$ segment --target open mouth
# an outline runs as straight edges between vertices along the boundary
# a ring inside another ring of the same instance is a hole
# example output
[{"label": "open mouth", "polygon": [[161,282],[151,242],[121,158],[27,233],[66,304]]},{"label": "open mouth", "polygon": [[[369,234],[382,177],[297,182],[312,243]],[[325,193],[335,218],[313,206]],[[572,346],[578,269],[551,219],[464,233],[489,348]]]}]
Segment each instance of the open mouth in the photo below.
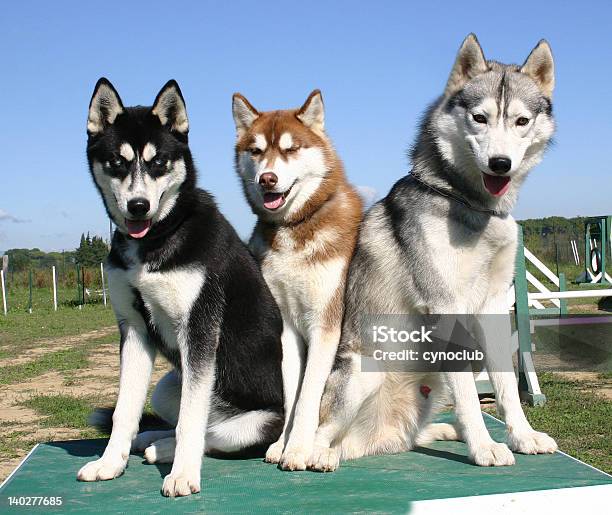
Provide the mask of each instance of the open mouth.
[{"label": "open mouth", "polygon": [[287,197],[291,191],[293,186],[293,184],[289,189],[284,192],[265,192],[263,195],[263,204],[265,208],[271,211],[275,211],[284,205]]},{"label": "open mouth", "polygon": [[490,175],[482,172],[484,185],[488,192],[495,197],[499,197],[504,195],[508,190],[511,182],[511,178],[507,176]]},{"label": "open mouth", "polygon": [[130,237],[138,239],[143,238],[149,231],[151,224],[151,219],[143,220],[131,220],[125,219],[125,223]]}]

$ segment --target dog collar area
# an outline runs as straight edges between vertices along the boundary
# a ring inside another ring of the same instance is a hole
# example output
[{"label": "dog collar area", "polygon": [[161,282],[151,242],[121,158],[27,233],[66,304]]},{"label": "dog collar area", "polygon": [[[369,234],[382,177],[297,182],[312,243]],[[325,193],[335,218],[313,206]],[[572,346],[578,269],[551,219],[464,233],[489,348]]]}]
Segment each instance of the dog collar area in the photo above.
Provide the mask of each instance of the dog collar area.
[{"label": "dog collar area", "polygon": [[407,176],[414,179],[418,183],[437,194],[444,197],[449,198],[464,205],[470,209],[479,212],[500,218],[505,218],[509,215],[507,214],[500,213],[494,210],[473,205],[463,198],[449,191],[445,191],[430,184],[422,179],[412,172]]}]

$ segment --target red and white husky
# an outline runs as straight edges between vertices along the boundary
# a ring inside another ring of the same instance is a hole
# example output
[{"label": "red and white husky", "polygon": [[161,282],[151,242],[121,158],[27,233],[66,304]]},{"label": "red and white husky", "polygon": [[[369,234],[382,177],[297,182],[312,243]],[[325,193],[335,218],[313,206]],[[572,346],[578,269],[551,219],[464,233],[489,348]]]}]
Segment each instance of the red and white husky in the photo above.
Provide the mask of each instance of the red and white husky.
[{"label": "red and white husky", "polygon": [[355,244],[362,212],[361,199],[345,177],[342,164],[324,130],[324,109],[321,93],[317,90],[312,92],[301,109],[259,112],[239,93],[233,96],[233,114],[237,131],[235,162],[247,199],[258,219],[250,243],[250,248],[261,263],[263,274],[281,310],[283,319],[283,359],[282,366],[285,397],[285,423],[282,435],[267,451],[266,461],[279,464],[284,470],[305,470],[309,464],[314,450],[314,436],[318,426],[321,397],[334,360],[340,336],[346,275]]}]

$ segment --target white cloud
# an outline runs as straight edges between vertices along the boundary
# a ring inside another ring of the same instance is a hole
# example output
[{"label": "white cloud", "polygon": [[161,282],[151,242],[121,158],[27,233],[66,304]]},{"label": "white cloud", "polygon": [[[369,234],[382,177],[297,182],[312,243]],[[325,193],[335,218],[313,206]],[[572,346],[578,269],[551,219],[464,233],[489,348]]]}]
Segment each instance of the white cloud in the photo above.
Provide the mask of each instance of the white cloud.
[{"label": "white cloud", "polygon": [[30,222],[30,220],[24,219],[19,218],[9,213],[5,210],[1,208],[0,209],[0,221],[7,221],[15,223],[26,223]]},{"label": "white cloud", "polygon": [[369,207],[372,203],[373,204],[378,197],[378,193],[376,189],[370,186],[360,185],[355,187],[364,201],[365,207]]}]

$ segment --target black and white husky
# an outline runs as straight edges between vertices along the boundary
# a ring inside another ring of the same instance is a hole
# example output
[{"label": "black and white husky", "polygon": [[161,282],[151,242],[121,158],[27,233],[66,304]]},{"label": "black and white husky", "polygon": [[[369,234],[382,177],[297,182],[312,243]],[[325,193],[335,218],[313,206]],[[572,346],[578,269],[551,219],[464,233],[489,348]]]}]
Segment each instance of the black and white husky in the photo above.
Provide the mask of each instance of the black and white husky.
[{"label": "black and white husky", "polygon": [[[283,427],[283,395],[281,373],[281,346],[282,318],[252,256],[216,206],[210,194],[196,188],[196,173],[187,141],[188,121],[185,104],[176,81],[169,81],[158,94],[152,107],[124,107],[118,93],[107,79],[98,80],[89,108],[87,155],[91,174],[116,228],[107,265],[110,292],[121,335],[121,362],[119,391],[110,440],[101,458],[86,465],[77,473],[80,481],[110,480],[124,473],[130,450],[144,450],[148,462],[173,462],[171,473],[164,479],[162,493],[167,496],[188,495],[199,491],[202,456],[205,451],[236,452],[251,447],[268,445],[277,439]],[[151,399],[154,410],[176,429],[137,434],[155,357],[158,351],[176,367],[159,382]]]},{"label": "black and white husky", "polygon": [[[342,335],[336,359],[322,402],[313,469],[335,470],[340,459],[350,459],[369,454],[393,453],[408,450],[428,438],[465,439],[471,460],[482,467],[514,464],[512,450],[530,454],[555,452],[557,443],[549,436],[532,429],[521,408],[511,354],[507,294],[513,278],[518,229],[510,213],[528,171],[540,161],[554,131],[551,98],[554,82],[553,54],[545,40],[538,44],[521,67],[486,60],[476,37],[470,34],[461,46],[443,95],[428,109],[412,152],[413,174],[398,181],[387,196],[371,208],[362,223],[357,248],[350,267]],[[500,413],[504,416],[508,431],[508,445],[493,441],[484,424],[472,372],[450,372],[443,375],[411,372],[361,372],[361,358],[365,346],[360,327],[365,315],[424,314],[477,315],[483,322],[484,337],[481,341]],[[455,404],[458,426],[436,425],[425,428],[434,402],[448,386]],[[495,314],[499,323],[491,324],[492,317],[484,314]]]}]

